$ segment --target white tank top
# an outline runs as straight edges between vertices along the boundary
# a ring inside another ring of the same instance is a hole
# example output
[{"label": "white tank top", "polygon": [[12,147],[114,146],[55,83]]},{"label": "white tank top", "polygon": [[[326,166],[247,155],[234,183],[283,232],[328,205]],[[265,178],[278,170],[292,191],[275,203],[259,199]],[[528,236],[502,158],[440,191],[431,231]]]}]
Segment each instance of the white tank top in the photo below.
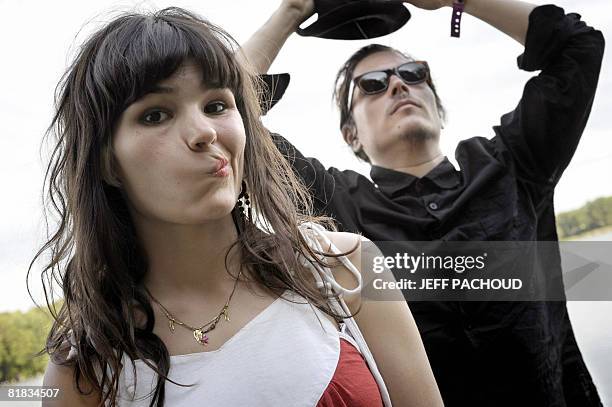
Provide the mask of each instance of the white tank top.
[{"label": "white tank top", "polygon": [[[338,332],[335,326],[323,313],[295,295],[286,292],[283,297],[303,304],[295,304],[280,297],[248,323],[216,351],[170,356],[169,378],[181,384],[195,384],[191,387],[181,387],[167,381],[165,385],[165,404],[169,406],[218,406],[222,407],[237,406],[315,406],[333,377],[340,353]],[[156,373],[140,360],[136,360],[137,381],[135,386],[130,360],[124,358],[124,367],[121,373],[118,406],[149,406],[150,394],[156,383]]]}]

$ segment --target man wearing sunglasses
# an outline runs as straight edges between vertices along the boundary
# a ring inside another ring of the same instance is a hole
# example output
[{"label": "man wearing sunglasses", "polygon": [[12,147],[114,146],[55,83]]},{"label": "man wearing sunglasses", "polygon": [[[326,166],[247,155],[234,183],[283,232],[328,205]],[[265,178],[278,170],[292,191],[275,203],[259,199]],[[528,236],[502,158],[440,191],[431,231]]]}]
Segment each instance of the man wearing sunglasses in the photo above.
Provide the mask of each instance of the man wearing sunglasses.
[{"label": "man wearing sunglasses", "polygon": [[[527,83],[517,109],[503,116],[490,140],[480,137],[463,140],[456,149],[459,171],[442,155],[439,142],[445,114],[427,65],[385,45],[367,45],[351,56],[337,74],[335,96],[340,112],[340,127],[343,137],[357,156],[371,164],[371,181],[356,172],[325,168],[317,159],[305,157],[280,135],[272,136],[312,193],[317,210],[336,219],[343,230],[361,233],[373,241],[415,241],[434,240],[465,241],[557,241],[553,203],[554,188],[572,157],[589,116],[599,76],[604,46],[603,34],[586,25],[577,14],[567,14],[553,5],[539,7],[515,0],[467,0],[460,5],[464,11],[492,25],[526,47],[518,62],[522,70],[542,72]],[[577,346],[564,302],[508,303],[503,316],[487,304],[426,302],[410,303],[446,406],[601,406],[601,401]],[[313,11],[313,0],[284,0],[277,13],[243,46],[247,58],[264,74],[288,37]],[[457,6],[457,0],[408,0],[410,4],[427,10]],[[550,278],[561,276],[559,255],[550,264]]]}]

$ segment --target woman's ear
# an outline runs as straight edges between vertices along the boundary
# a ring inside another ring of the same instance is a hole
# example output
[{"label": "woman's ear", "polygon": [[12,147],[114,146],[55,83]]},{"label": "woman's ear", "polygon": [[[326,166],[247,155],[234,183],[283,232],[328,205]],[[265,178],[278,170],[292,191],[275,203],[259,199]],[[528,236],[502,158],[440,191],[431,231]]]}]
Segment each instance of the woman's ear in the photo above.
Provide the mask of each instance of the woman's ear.
[{"label": "woman's ear", "polygon": [[101,156],[101,169],[103,181],[109,185],[117,188],[121,188],[121,180],[117,174],[116,167],[116,163],[113,152],[111,146],[104,146]]}]

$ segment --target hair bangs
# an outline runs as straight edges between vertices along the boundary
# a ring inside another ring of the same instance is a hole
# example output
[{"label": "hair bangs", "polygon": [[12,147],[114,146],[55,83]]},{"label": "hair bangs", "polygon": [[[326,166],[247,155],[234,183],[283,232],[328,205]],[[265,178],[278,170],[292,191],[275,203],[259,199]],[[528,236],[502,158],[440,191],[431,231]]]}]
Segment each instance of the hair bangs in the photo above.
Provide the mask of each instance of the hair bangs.
[{"label": "hair bangs", "polygon": [[202,69],[202,84],[212,88],[229,88],[238,99],[242,96],[243,76],[241,69],[235,59],[234,54],[237,44],[227,33],[194,14],[178,8],[168,8],[149,15],[128,14],[117,20],[109,27],[110,31],[98,50],[93,71],[94,76],[103,93],[112,101],[111,105],[115,107],[112,117],[114,122],[128,106],[152,91],[157,84],[173,75],[185,62],[192,61]]}]

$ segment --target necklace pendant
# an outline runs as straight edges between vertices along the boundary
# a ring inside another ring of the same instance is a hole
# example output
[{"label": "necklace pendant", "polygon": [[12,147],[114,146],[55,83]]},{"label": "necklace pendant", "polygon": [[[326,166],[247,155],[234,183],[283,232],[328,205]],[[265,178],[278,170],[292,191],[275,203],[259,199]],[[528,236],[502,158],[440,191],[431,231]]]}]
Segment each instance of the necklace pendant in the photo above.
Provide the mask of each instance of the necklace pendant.
[{"label": "necklace pendant", "polygon": [[170,320],[168,321],[169,325],[169,328],[172,333],[174,333],[175,329],[175,327],[174,320]]},{"label": "necklace pendant", "polygon": [[193,331],[193,335],[196,342],[204,346],[208,345],[209,340],[208,336],[200,329],[197,329]]},{"label": "necklace pendant", "polygon": [[229,322],[230,321],[228,309],[228,306],[226,305],[223,310],[222,313],[225,321]]}]

